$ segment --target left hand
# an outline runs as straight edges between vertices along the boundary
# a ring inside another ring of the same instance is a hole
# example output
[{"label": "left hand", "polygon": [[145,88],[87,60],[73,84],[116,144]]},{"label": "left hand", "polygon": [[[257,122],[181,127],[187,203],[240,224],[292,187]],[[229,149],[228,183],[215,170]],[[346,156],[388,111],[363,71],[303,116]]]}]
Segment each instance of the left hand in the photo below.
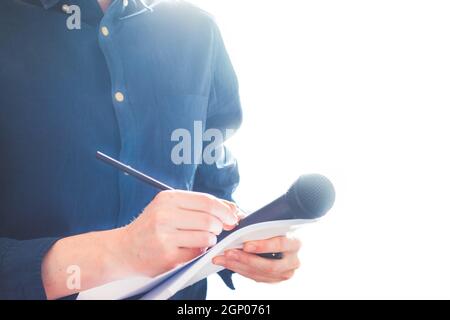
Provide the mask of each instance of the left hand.
[{"label": "left hand", "polygon": [[[235,249],[226,251],[224,255],[215,257],[213,261],[214,264],[222,266],[243,276],[255,280],[256,282],[273,283],[289,280],[300,266],[300,262],[298,257],[298,253],[301,247],[301,242],[297,239],[282,236],[260,241],[251,241],[244,244],[243,250]],[[268,259],[257,256],[258,253],[271,253],[274,252],[283,252],[283,259],[279,260]]]}]

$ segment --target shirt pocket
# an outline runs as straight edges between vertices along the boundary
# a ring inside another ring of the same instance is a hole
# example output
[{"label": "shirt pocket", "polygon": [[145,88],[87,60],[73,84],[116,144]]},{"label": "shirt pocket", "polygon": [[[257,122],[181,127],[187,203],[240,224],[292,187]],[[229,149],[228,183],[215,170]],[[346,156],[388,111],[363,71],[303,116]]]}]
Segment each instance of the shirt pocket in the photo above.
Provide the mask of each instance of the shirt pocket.
[{"label": "shirt pocket", "polygon": [[208,98],[200,95],[163,95],[157,98],[155,114],[157,119],[161,126],[161,131],[164,132],[168,130],[171,131],[178,129],[186,129],[193,134],[194,126],[198,126],[199,122],[201,123],[204,128],[207,117],[208,105]]},{"label": "shirt pocket", "polygon": [[[159,95],[145,112],[136,116],[137,121],[141,124],[137,127],[143,128],[144,132],[138,135],[137,144],[136,146],[140,153],[140,158],[142,162],[139,168],[143,168],[154,174],[156,178],[168,184],[181,189],[190,189],[194,178],[196,167],[196,163],[200,160],[201,154],[194,152],[198,147],[202,148],[203,136],[203,131],[205,130],[208,108],[208,98],[200,95]],[[173,158],[173,151],[180,143],[187,146],[189,155],[189,159],[188,163],[179,164]]]}]

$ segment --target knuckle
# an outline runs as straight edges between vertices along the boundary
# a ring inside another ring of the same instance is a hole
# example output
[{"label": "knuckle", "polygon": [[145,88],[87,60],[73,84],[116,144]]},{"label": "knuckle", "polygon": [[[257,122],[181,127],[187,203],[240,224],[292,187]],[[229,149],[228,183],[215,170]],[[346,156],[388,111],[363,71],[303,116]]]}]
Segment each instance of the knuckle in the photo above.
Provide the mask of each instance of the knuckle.
[{"label": "knuckle", "polygon": [[163,191],[159,193],[155,196],[155,197],[153,201],[157,203],[160,203],[166,201],[169,196],[169,192],[171,191]]},{"label": "knuckle", "polygon": [[223,265],[224,268],[230,270],[232,270],[232,263],[228,261],[225,261]]},{"label": "knuckle", "polygon": [[251,242],[251,246],[253,251],[257,252],[261,252],[264,251],[264,246],[262,245],[257,241],[253,242]]},{"label": "knuckle", "polygon": [[199,195],[198,193],[198,199],[202,202],[202,206],[206,212],[211,212],[217,209],[217,198],[209,194],[204,193],[200,193]]},{"label": "knuckle", "polygon": [[201,218],[201,223],[205,230],[213,230],[215,225],[215,221],[213,217],[207,215]]},{"label": "knuckle", "polygon": [[235,271],[237,270],[237,266],[235,262],[231,261],[228,261],[226,262],[224,267],[229,270]]},{"label": "knuckle", "polygon": [[282,250],[287,247],[288,243],[288,239],[285,237],[278,237],[277,239],[277,243],[278,247]]},{"label": "knuckle", "polygon": [[215,210],[215,201],[212,199],[208,197],[206,197],[202,200],[204,204],[205,205],[203,205],[206,212],[214,212]]},{"label": "knuckle", "polygon": [[159,209],[157,209],[152,215],[155,226],[163,224],[165,224],[169,221],[170,221],[169,215],[164,211]]},{"label": "knuckle", "polygon": [[240,251],[236,251],[235,254],[235,259],[239,261],[241,263],[246,265],[250,265],[252,264],[250,259],[248,255],[243,253]]},{"label": "knuckle", "polygon": [[270,242],[268,241],[265,247],[269,247],[273,248],[271,250],[277,251],[281,251],[283,243],[282,237],[277,237],[275,238],[270,240]]}]

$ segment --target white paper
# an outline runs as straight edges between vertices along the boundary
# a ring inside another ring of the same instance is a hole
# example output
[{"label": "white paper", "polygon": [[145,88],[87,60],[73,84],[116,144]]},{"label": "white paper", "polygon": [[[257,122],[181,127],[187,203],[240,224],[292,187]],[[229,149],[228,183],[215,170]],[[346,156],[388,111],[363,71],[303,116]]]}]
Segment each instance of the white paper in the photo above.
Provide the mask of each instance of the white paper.
[{"label": "white paper", "polygon": [[285,235],[305,224],[313,223],[318,220],[307,220],[298,219],[294,220],[285,220],[260,223],[251,225],[232,233],[202,255],[172,270],[154,278],[138,277],[117,281],[79,293],[78,300],[114,300],[123,299],[146,293],[142,299],[146,299],[163,300],[168,299],[179,291],[211,275],[224,269],[222,267],[215,265],[211,262],[214,257],[222,254],[226,250],[236,248],[242,248],[243,244],[248,241],[268,239],[273,237]]}]

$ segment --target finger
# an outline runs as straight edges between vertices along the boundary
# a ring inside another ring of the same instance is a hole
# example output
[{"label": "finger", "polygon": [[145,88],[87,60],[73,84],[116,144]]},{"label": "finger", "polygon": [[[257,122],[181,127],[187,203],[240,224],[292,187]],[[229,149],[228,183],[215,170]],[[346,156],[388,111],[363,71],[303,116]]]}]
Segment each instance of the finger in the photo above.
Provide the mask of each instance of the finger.
[{"label": "finger", "polygon": [[224,203],[228,205],[234,214],[237,220],[237,223],[232,225],[230,225],[224,224],[224,230],[229,231],[233,230],[238,224],[242,217],[240,213],[240,211],[236,204],[230,201],[226,200],[222,200]]},{"label": "finger", "polygon": [[260,253],[283,252],[295,252],[299,251],[301,247],[301,241],[295,238],[290,238],[283,236],[281,237],[276,237],[269,239],[257,241],[252,241],[245,243],[243,250],[250,253]]},{"label": "finger", "polygon": [[244,273],[248,275],[252,274],[252,278],[257,278],[255,277],[263,278],[277,282],[291,279],[294,276],[296,269],[289,270],[282,273],[276,276],[265,274],[261,274],[258,272],[256,272],[246,265],[236,261],[233,264],[233,260],[228,260],[223,254],[222,256],[218,256],[214,258],[212,262],[217,265],[223,266],[228,268],[233,268],[236,273],[238,270],[241,275]]},{"label": "finger", "polygon": [[234,225],[225,225],[224,223],[223,228],[223,230],[228,231],[230,231],[234,229],[238,226],[238,224]]},{"label": "finger", "polygon": [[174,205],[181,208],[193,211],[199,211],[213,215],[220,219],[224,224],[229,225],[236,225],[238,221],[236,216],[230,206],[225,203],[221,200],[211,195],[203,193],[190,192],[186,191],[166,191],[162,196],[168,198],[172,203]]},{"label": "finger", "polygon": [[246,218],[247,216],[247,214],[243,212],[243,211],[239,209],[237,213],[237,215],[239,219],[239,221],[240,221]]},{"label": "finger", "polygon": [[229,231],[230,231],[237,227],[240,221],[246,217],[246,216],[243,211],[240,210],[238,206],[234,203],[226,200],[221,200],[223,201],[229,205],[231,209],[235,212],[235,216],[236,216],[238,221],[236,225],[224,225],[224,230]]},{"label": "finger", "polygon": [[223,199],[220,200],[224,202],[222,203],[224,203],[229,206],[230,210],[232,210],[235,214],[238,210],[237,206],[234,202]]},{"label": "finger", "polygon": [[239,208],[235,202],[234,204],[234,202],[222,199],[221,201],[222,201],[227,205],[228,205],[230,209],[235,215],[238,219],[239,220],[240,220],[242,216],[241,217],[241,212]]},{"label": "finger", "polygon": [[217,242],[217,237],[213,234],[209,232],[201,231],[176,231],[168,240],[173,242],[176,246],[182,248],[208,248],[215,245]]},{"label": "finger", "polygon": [[222,266],[227,269],[237,273],[247,278],[249,278],[258,282],[271,283],[275,283],[281,281],[277,278],[273,277],[270,275],[265,275],[238,261],[228,259],[224,256],[218,256],[213,259],[214,264]]},{"label": "finger", "polygon": [[248,266],[253,270],[257,270],[262,273],[277,277],[278,276],[283,273],[291,270],[296,269],[300,266],[299,260],[296,254],[287,254],[280,260],[276,260],[263,258],[258,256],[254,254],[248,253],[241,250],[230,250],[225,253],[225,257],[228,259],[237,261]]},{"label": "finger", "polygon": [[216,217],[206,213],[199,212],[195,212],[184,209],[178,209],[174,217],[175,221],[175,226],[178,230],[193,231],[206,231],[218,235],[223,231],[224,227],[223,223]]},{"label": "finger", "polygon": [[247,215],[233,202],[232,202],[225,200],[221,200],[226,202],[234,212],[237,218],[238,218],[238,222],[245,218]]},{"label": "finger", "polygon": [[224,230],[229,231],[233,230],[235,228],[239,225],[240,221],[245,218],[245,215],[238,209],[239,210],[235,213],[238,220],[237,224],[235,225],[224,225]]},{"label": "finger", "polygon": [[226,259],[224,255],[220,255],[215,257],[214,257],[211,262],[214,264],[218,265],[222,265],[223,267],[223,263],[224,265]]}]

